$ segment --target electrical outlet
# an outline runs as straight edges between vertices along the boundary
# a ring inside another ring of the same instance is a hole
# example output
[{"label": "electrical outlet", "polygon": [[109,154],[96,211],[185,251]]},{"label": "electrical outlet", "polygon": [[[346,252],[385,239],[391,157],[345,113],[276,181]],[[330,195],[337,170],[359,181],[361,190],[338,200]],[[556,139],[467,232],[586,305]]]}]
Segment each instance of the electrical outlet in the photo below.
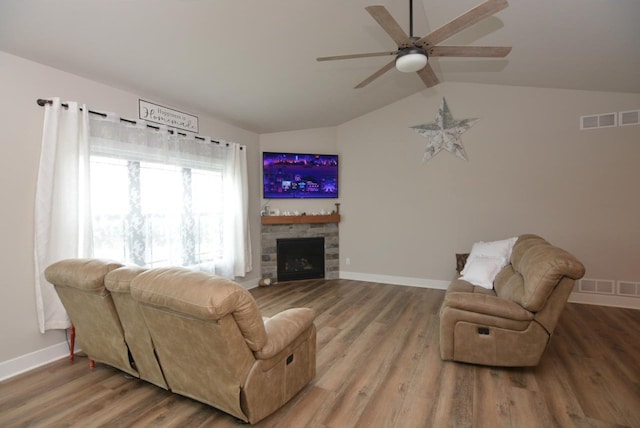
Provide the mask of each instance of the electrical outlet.
[{"label": "electrical outlet", "polygon": [[348,256],[345,260],[346,265],[350,265],[351,263],[351,261],[349,257]]}]

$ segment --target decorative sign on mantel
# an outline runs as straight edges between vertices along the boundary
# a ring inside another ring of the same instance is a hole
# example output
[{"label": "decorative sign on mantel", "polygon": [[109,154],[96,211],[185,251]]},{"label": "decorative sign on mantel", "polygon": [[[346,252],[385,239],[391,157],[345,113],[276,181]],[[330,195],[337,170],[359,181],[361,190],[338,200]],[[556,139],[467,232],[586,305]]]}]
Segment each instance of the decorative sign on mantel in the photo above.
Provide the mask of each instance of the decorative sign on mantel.
[{"label": "decorative sign on mantel", "polygon": [[174,128],[177,128],[191,132],[198,133],[198,117],[193,115],[152,103],[139,99],[139,118],[147,121],[156,123]]}]

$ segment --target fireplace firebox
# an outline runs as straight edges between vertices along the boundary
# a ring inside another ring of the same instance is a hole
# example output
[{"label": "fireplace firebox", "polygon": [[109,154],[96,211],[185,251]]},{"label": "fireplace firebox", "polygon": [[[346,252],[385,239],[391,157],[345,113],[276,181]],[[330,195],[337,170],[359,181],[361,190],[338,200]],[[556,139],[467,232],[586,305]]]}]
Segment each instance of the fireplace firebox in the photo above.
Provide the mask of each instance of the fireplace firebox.
[{"label": "fireplace firebox", "polygon": [[278,281],[287,281],[320,278],[325,278],[325,252],[324,237],[314,237],[312,238],[297,238],[277,239],[277,277]]}]

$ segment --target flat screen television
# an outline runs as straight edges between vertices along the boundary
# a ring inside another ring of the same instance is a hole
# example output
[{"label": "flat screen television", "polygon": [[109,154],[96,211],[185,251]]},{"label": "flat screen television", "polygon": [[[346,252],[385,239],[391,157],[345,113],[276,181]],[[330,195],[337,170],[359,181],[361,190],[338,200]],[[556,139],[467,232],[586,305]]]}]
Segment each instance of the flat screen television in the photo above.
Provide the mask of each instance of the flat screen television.
[{"label": "flat screen television", "polygon": [[338,155],[311,154],[263,152],[263,199],[325,198],[338,198]]}]

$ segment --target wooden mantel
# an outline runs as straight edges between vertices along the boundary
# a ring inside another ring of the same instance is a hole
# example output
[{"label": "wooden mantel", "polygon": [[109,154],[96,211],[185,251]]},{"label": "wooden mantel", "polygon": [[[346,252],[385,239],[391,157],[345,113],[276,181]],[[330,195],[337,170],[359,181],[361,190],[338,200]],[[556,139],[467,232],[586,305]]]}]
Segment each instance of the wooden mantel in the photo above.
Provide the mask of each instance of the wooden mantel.
[{"label": "wooden mantel", "polygon": [[261,216],[261,224],[269,225],[284,224],[307,224],[330,223],[340,223],[340,214],[333,214],[331,215],[315,215],[281,216]]}]

